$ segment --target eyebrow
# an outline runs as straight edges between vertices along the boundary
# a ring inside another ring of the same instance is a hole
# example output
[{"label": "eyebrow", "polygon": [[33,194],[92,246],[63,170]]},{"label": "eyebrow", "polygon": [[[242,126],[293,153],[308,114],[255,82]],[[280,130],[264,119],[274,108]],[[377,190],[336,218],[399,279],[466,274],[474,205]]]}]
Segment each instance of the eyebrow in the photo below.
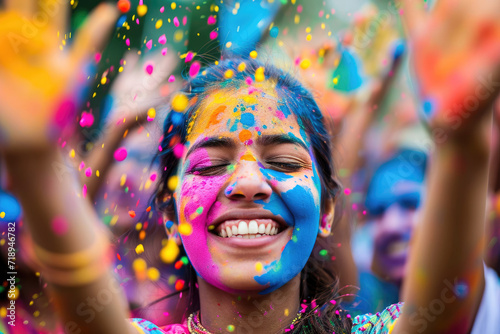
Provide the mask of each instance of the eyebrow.
[{"label": "eyebrow", "polygon": [[305,143],[298,138],[288,135],[278,134],[280,135],[267,135],[259,136],[256,141],[258,145],[265,146],[277,145],[282,144],[292,144],[300,146],[306,150],[307,151],[309,151],[309,149]]},{"label": "eyebrow", "polygon": [[186,157],[196,150],[202,148],[214,147],[231,148],[235,148],[236,146],[235,142],[230,138],[226,137],[213,137],[211,138],[206,138],[193,145],[188,151],[186,155]]}]

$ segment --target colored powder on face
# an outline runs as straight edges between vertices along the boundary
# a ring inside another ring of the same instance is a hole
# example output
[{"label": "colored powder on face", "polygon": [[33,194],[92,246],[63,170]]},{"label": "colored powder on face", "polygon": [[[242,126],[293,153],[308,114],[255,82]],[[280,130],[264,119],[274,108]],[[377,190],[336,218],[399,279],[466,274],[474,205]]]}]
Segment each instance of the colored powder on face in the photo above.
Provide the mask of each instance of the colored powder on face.
[{"label": "colored powder on face", "polygon": [[[269,210],[275,215],[281,216],[288,224],[294,227],[292,239],[286,245],[279,260],[275,261],[269,265],[265,266],[266,273],[253,277],[260,285],[270,286],[259,294],[266,294],[272,292],[290,280],[302,270],[306,263],[313,248],[318,233],[320,216],[319,200],[321,197],[321,186],[315,167],[313,178],[314,186],[318,192],[317,197],[312,193],[311,189],[304,185],[297,184],[296,186],[280,195],[273,193],[269,200],[264,201],[260,200],[255,202],[263,205],[265,210]],[[280,180],[280,182],[291,180],[293,176],[276,171],[262,169],[261,171],[265,177]]]},{"label": "colored powder on face", "polygon": [[240,141],[244,143],[245,142],[250,139],[251,139],[252,135],[252,133],[248,130],[244,129],[240,131],[239,136]]},{"label": "colored powder on face", "polygon": [[224,111],[226,110],[226,106],[219,106],[210,116],[209,120],[207,124],[207,128],[208,128],[213,125],[216,125],[222,120],[220,116],[223,115]]},{"label": "colored powder on face", "polygon": [[244,155],[240,158],[240,160],[245,161],[256,161],[255,157],[254,156],[250,151],[246,151]]},{"label": "colored powder on face", "polygon": [[240,121],[244,128],[247,129],[250,127],[254,126],[255,122],[254,115],[251,113],[243,113],[241,116],[241,117]]},{"label": "colored powder on face", "polygon": [[276,110],[275,114],[278,119],[283,120],[286,118],[282,111],[278,110]]}]

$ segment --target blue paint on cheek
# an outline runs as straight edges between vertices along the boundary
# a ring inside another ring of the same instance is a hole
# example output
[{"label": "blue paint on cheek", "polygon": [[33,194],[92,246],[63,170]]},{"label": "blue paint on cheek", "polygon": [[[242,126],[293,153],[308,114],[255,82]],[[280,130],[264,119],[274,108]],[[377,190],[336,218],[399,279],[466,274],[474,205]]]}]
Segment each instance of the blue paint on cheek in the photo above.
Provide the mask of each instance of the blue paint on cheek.
[{"label": "blue paint on cheek", "polygon": [[[319,227],[320,208],[313,195],[310,189],[297,185],[292,189],[282,194],[283,201],[292,212],[294,219],[294,231],[291,239],[286,245],[279,260],[275,261],[264,268],[268,272],[259,276],[254,276],[254,279],[260,284],[269,287],[259,294],[266,294],[271,292],[282,286],[298,274],[304,267],[312,251],[316,238]],[[264,204],[264,209],[270,210],[274,214],[283,214],[282,208],[277,212],[274,210],[279,209],[277,205],[272,205],[273,201],[271,199],[270,203]]]},{"label": "blue paint on cheek", "polygon": [[244,113],[241,115],[241,119],[240,121],[243,127],[243,128],[247,129],[255,125],[254,115],[251,113]]}]

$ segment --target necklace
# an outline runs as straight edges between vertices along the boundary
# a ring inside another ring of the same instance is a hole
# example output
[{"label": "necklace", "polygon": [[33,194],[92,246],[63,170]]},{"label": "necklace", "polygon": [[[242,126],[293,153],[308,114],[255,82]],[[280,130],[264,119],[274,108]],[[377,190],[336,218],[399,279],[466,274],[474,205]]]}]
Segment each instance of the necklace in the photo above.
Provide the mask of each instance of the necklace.
[{"label": "necklace", "polygon": [[[196,312],[191,314],[188,318],[187,324],[188,328],[190,334],[214,334],[212,333],[202,326],[199,315],[199,311]],[[293,330],[293,328],[301,318],[303,313],[302,312],[298,312],[296,317],[293,320],[290,326]]]}]

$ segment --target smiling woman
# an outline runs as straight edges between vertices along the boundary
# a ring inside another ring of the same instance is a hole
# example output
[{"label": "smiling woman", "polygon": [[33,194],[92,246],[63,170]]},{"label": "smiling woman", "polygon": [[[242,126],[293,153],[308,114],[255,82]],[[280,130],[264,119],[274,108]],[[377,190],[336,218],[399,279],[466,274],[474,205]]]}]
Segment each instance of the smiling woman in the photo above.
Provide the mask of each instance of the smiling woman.
[{"label": "smiling woman", "polygon": [[[189,286],[193,293],[189,313],[201,312],[204,326],[216,330],[232,324],[239,328],[246,325],[247,319],[238,319],[238,315],[258,312],[259,316],[252,326],[253,330],[275,332],[291,324],[302,303],[309,302],[315,305],[301,307],[318,314],[317,306],[321,305],[324,323],[317,317],[304,317],[305,321],[295,321],[295,326],[339,332],[350,330],[350,320],[339,311],[334,299],[338,297],[334,275],[310,255],[320,231],[332,227],[334,202],[339,187],[335,180],[330,151],[330,141],[319,109],[311,95],[296,79],[273,66],[265,66],[253,60],[231,59],[206,69],[202,75],[190,80],[183,92],[190,102],[185,112],[170,112],[163,127],[165,131],[160,156],[162,176],[158,186],[156,203],[167,219],[177,223],[181,232],[182,243],[197,274]],[[283,294],[286,298],[279,303],[268,302],[270,292]],[[255,72],[264,71],[266,79],[263,83],[253,79]],[[175,151],[177,145],[185,145],[184,155],[178,158]],[[175,176],[180,177],[176,190],[169,186],[169,181]],[[230,79],[225,76],[226,71],[234,71]],[[269,312],[278,315],[279,321],[273,316]],[[330,218],[321,222],[323,216]]]},{"label": "smiling woman", "polygon": [[[104,3],[90,16],[67,51],[60,53],[58,32],[65,31],[65,0],[13,0],[5,2],[0,14],[0,37],[6,47],[0,58],[0,145],[12,188],[23,208],[23,220],[33,240],[33,262],[50,288],[50,295],[66,333],[276,333],[281,332],[378,334],[395,333],[498,333],[498,289],[485,281],[482,259],[489,151],[489,110],[500,88],[492,82],[489,97],[480,100],[471,111],[467,105],[484,75],[496,79],[500,74],[500,1],[439,0],[430,14],[422,10],[420,1],[404,0],[401,12],[409,29],[412,52],[427,123],[436,144],[426,190],[427,197],[409,259],[402,296],[406,306],[395,304],[378,313],[352,318],[341,309],[335,275],[327,262],[315,258],[313,250],[331,232],[335,201],[339,188],[335,180],[330,140],[320,111],[311,94],[296,79],[275,67],[249,59],[227,59],[199,72],[194,70],[184,89],[174,97],[166,118],[159,156],[161,178],[155,193],[155,210],[163,214],[167,233],[179,233],[191,265],[192,278],[188,284],[189,305],[184,323],[159,327],[143,319],[129,319],[124,295],[112,273],[112,253],[103,227],[83,187],[71,172],[60,179],[53,166],[67,164],[60,148],[74,119],[88,73],[83,71],[97,46],[103,44],[105,32],[113,27],[117,12]],[[33,42],[14,48],[8,41],[15,34],[23,34],[23,24],[48,4],[59,6],[62,15],[47,22],[47,29],[35,34]],[[95,311],[90,319],[86,310],[91,300]],[[138,254],[148,249],[142,244],[135,249]]]}]

